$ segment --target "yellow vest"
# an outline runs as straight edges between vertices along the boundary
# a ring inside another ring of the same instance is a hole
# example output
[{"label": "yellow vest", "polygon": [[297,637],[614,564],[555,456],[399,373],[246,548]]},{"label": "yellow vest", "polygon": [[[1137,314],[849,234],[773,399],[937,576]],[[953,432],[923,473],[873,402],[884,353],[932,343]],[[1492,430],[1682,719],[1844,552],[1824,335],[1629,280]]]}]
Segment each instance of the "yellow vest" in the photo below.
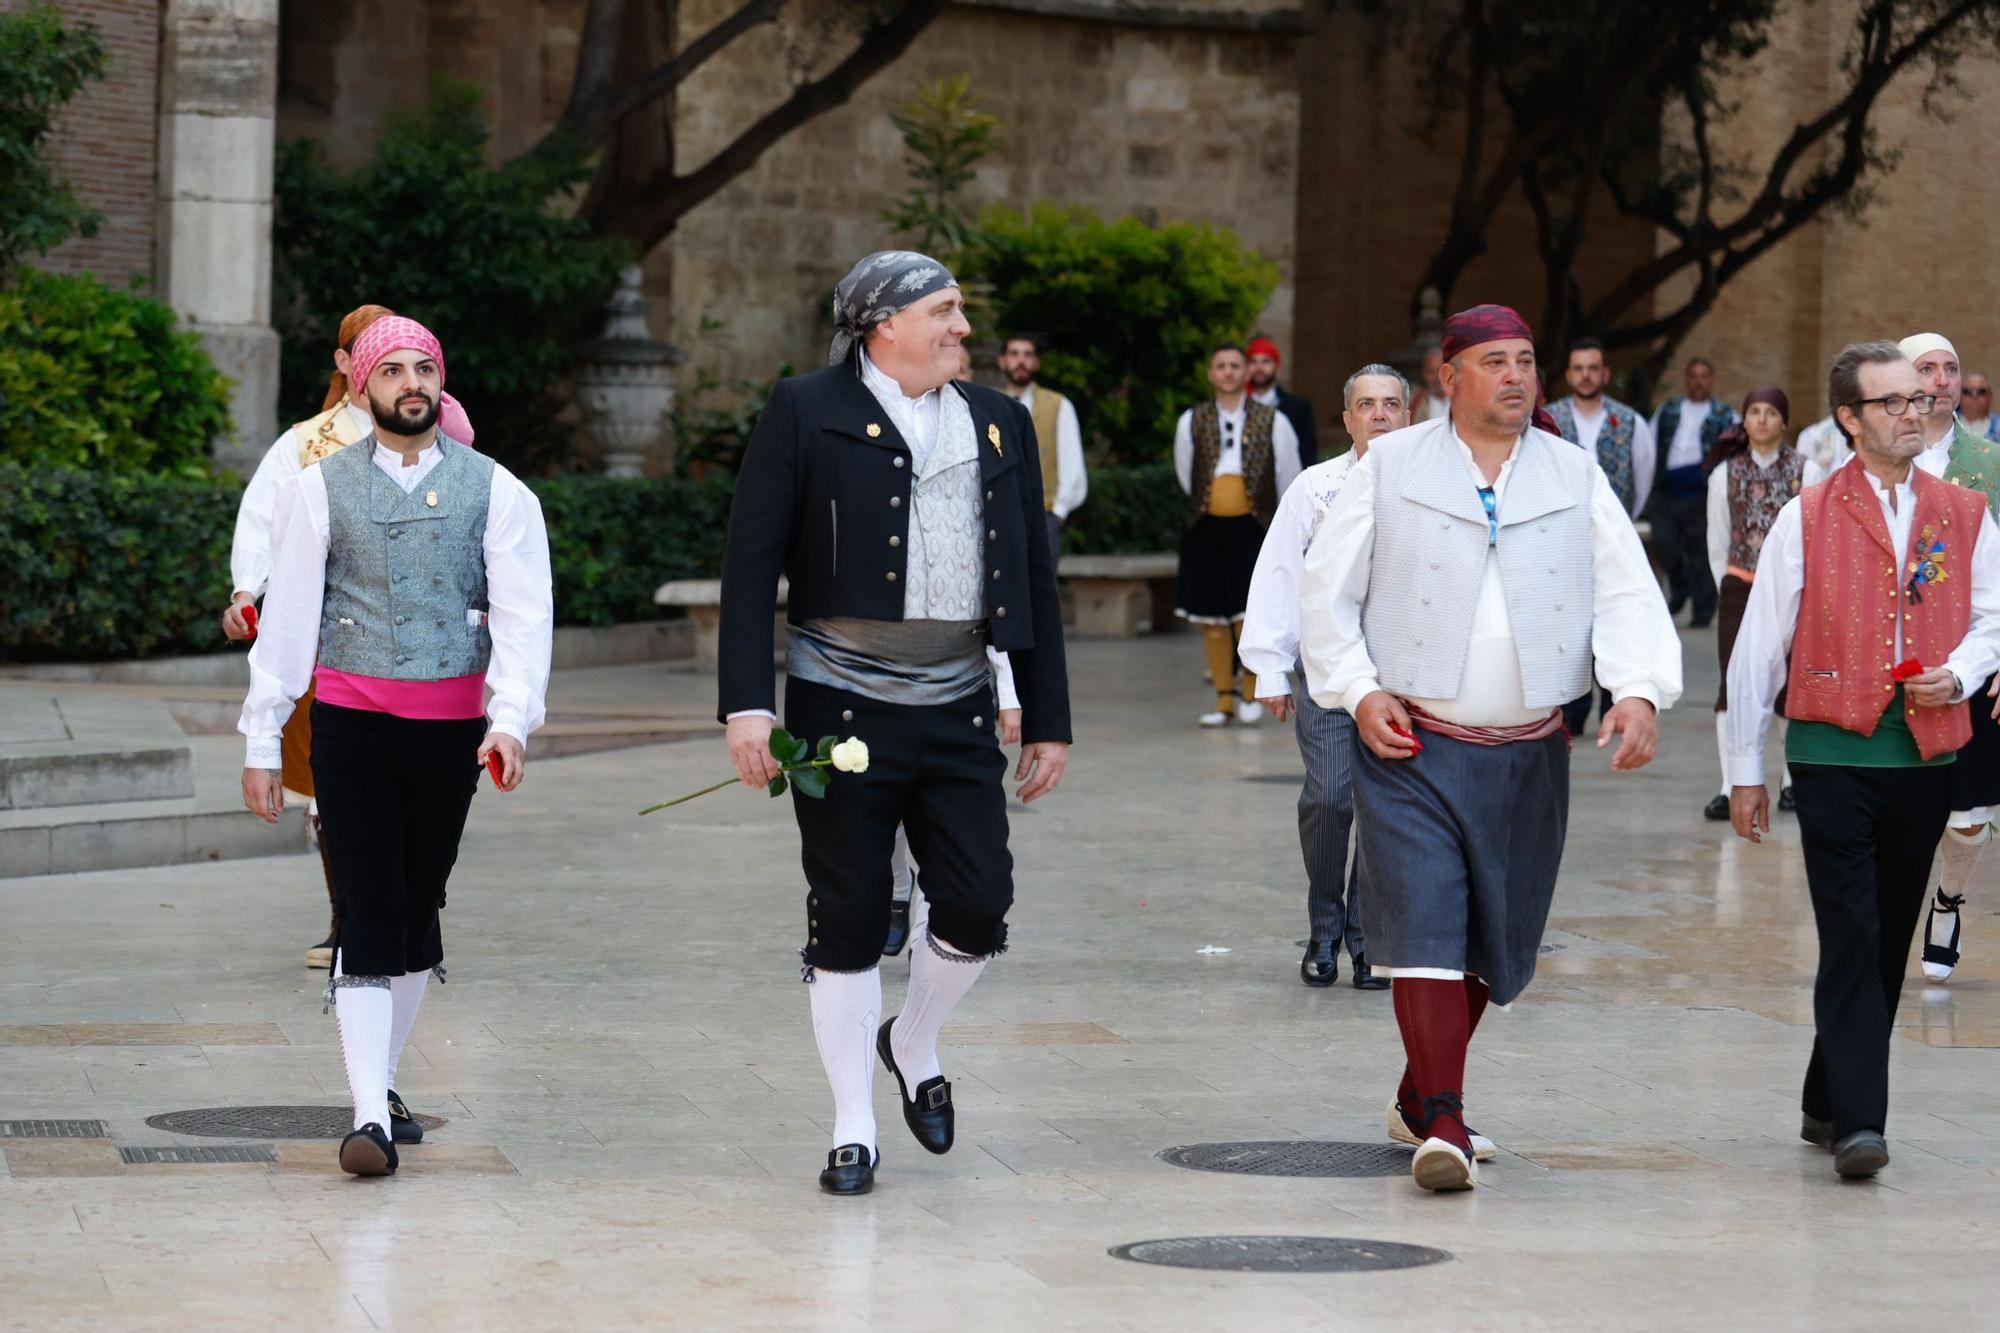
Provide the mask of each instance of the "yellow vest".
[{"label": "yellow vest", "polygon": [[1037,436],[1046,510],[1053,511],[1060,476],[1057,444],[1059,412],[1065,400],[1063,396],[1043,386],[1035,385],[1031,419]]},{"label": "yellow vest", "polygon": [[366,437],[367,432],[357,430],[348,411],[349,399],[344,396],[341,401],[320,414],[292,426],[300,442],[299,460],[302,467],[310,466]]}]

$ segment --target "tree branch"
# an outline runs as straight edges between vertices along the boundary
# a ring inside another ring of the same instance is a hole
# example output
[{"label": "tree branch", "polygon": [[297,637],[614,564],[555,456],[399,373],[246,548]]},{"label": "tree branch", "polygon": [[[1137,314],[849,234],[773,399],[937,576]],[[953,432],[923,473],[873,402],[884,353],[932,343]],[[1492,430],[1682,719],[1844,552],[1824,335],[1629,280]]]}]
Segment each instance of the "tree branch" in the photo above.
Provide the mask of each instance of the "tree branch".
[{"label": "tree branch", "polygon": [[898,58],[942,10],[945,0],[907,0],[891,18],[866,30],[855,50],[825,76],[797,88],[789,99],[760,118],[700,167],[684,176],[663,172],[625,199],[609,201],[599,227],[610,234],[631,238],[648,250],[671,232],[682,216],[753,166],[763,152],[798,127],[847,102],[855,91],[878,71]]}]

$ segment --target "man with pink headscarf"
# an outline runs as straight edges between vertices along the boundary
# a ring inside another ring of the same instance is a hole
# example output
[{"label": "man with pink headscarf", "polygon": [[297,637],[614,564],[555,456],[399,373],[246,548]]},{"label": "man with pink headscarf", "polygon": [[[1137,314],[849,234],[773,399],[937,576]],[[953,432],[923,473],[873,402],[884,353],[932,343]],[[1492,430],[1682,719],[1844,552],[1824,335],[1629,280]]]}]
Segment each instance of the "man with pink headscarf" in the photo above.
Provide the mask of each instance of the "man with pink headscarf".
[{"label": "man with pink headscarf", "polygon": [[419,1141],[423,1132],[393,1089],[394,1073],[432,971],[443,977],[439,912],[482,764],[505,792],[523,780],[526,737],[543,722],[554,610],[547,537],[537,498],[517,478],[440,427],[446,363],[438,339],[414,320],[390,315],[359,334],[349,354],[350,392],[374,419],[371,436],[307,468],[280,486],[273,511],[271,569],[239,730],[246,736],[245,806],[272,823],[283,809],[279,734],[296,701],[314,684],[312,771],[339,906],[329,1003],[335,1007],[354,1107],[354,1130],[341,1144],[339,1164],[352,1175],[387,1176],[398,1167],[397,1144]]},{"label": "man with pink headscarf", "polygon": [[1637,770],[1655,756],[1658,710],[1681,693],[1680,644],[1630,517],[1597,460],[1535,420],[1538,384],[1531,330],[1513,309],[1485,304],[1452,315],[1442,338],[1449,415],[1379,437],[1351,471],[1307,556],[1300,587],[1301,654],[1310,695],[1320,707],[1347,709],[1361,741],[1353,777],[1372,967],[1387,974],[1408,1064],[1387,1116],[1390,1138],[1414,1145],[1413,1178],[1426,1190],[1470,1189],[1495,1146],[1468,1128],[1462,1098],[1469,1040],[1489,1003],[1508,1006],[1532,979],[1563,852],[1569,797],[1570,745],[1560,706],[1600,682],[1615,698],[1597,734],[1600,750],[1623,732],[1612,769]]}]

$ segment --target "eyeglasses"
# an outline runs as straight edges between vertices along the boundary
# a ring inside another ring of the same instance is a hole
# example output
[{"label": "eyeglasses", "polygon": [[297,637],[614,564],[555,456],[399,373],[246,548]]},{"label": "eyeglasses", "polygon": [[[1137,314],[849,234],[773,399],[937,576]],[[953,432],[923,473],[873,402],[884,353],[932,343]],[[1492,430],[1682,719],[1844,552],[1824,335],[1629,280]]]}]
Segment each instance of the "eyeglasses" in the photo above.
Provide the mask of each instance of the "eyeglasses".
[{"label": "eyeglasses", "polygon": [[1913,406],[1920,415],[1929,415],[1938,400],[1938,395],[1932,394],[1904,395],[1893,394],[1884,396],[1854,400],[1848,406],[1858,409],[1870,404],[1880,404],[1888,416],[1901,417]]}]

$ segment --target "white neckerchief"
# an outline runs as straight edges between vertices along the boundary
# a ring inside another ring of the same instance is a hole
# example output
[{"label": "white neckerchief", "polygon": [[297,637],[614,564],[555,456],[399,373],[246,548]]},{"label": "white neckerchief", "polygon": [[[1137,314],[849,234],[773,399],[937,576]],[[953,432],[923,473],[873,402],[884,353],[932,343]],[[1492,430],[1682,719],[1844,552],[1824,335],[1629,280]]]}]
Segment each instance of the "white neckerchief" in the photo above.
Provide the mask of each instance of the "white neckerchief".
[{"label": "white neckerchief", "polygon": [[422,479],[429,474],[440,460],[441,453],[435,441],[420,451],[414,464],[405,467],[402,455],[377,439],[372,461],[407,494],[412,492]]},{"label": "white neckerchief", "polygon": [[880,370],[863,350],[860,356],[863,382],[891,418],[899,433],[915,455],[920,467],[935,447],[938,434],[940,391],[933,389],[916,398],[907,397],[898,382]]},{"label": "white neckerchief", "polygon": [[1276,407],[1278,400],[1278,387],[1275,380],[1270,388],[1260,391],[1251,391],[1248,397],[1263,405]]}]

